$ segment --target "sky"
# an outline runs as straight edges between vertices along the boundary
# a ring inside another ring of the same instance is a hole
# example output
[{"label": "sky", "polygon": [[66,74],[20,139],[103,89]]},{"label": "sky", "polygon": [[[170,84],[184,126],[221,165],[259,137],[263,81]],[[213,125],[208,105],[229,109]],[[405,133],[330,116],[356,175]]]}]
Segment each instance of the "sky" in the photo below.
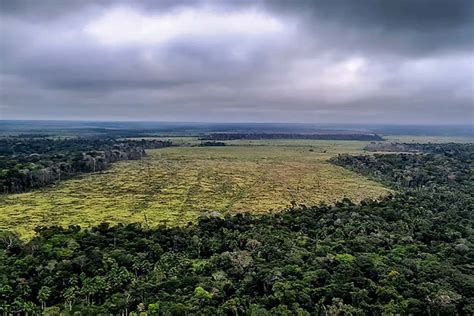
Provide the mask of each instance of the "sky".
[{"label": "sky", "polygon": [[168,1],[15,0],[0,0],[0,119],[40,119],[223,122],[271,122],[417,124],[474,124],[474,1],[466,0],[359,0],[340,0]]}]

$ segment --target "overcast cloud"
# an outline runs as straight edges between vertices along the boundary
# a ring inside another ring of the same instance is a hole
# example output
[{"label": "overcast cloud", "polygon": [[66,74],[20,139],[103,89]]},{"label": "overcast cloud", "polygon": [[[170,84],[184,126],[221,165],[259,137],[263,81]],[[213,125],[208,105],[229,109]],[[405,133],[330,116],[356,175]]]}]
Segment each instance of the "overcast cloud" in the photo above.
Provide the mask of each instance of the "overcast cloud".
[{"label": "overcast cloud", "polygon": [[472,124],[474,119],[474,1],[439,0],[284,1],[44,1],[1,0],[0,35],[0,119],[82,119],[109,120],[301,122],[321,123],[336,122],[365,123],[415,123]]}]

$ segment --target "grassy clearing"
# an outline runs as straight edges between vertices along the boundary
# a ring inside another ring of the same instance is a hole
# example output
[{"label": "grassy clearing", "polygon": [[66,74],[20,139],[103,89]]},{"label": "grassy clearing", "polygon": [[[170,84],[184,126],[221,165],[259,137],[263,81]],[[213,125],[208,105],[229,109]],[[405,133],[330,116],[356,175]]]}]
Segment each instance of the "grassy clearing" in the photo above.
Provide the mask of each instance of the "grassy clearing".
[{"label": "grassy clearing", "polygon": [[359,153],[366,142],[344,142],[301,140],[273,140],[269,141],[231,141],[232,146],[220,147],[175,147],[148,151],[149,155],[145,160],[118,162],[106,171],[87,175],[63,182],[53,187],[31,192],[0,197],[0,229],[14,229],[26,238],[33,236],[33,227],[44,225],[64,225],[77,224],[87,226],[106,221],[113,223],[140,222],[151,226],[162,225],[183,225],[196,219],[199,214],[211,210],[223,213],[280,211],[293,203],[312,205],[322,201],[331,202],[347,197],[357,201],[368,197],[375,198],[387,193],[387,189],[352,172],[328,163],[327,159],[339,152]]}]

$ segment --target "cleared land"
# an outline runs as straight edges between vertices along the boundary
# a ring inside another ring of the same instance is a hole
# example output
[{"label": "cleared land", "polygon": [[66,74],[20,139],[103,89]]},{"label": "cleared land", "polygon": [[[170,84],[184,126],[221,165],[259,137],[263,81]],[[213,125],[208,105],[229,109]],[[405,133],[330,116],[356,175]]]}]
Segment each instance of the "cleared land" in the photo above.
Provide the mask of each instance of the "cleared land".
[{"label": "cleared land", "polygon": [[366,198],[376,198],[390,191],[381,185],[340,167],[328,163],[327,159],[338,153],[358,153],[367,142],[347,141],[279,140],[237,141],[226,142],[233,146],[219,147],[176,147],[147,151],[149,156],[145,160],[117,162],[107,171],[82,176],[63,182],[55,186],[27,193],[0,196],[0,229],[14,229],[26,238],[32,236],[34,227],[44,225],[63,225],[77,224],[85,226],[106,222],[117,223],[139,222],[150,226],[163,225],[184,225],[206,211],[217,211],[221,213],[280,211],[293,203],[311,205],[324,201],[330,203],[346,197],[356,201]]}]

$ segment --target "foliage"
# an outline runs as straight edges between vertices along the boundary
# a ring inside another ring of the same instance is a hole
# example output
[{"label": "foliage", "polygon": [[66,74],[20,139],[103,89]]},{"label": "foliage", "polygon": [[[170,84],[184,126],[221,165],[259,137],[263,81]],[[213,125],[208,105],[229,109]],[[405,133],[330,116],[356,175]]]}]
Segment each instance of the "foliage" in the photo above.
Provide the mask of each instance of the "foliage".
[{"label": "foliage", "polygon": [[145,140],[137,141],[120,141],[112,139],[92,138],[93,139],[81,138],[53,139],[47,138],[24,138],[12,137],[0,139],[0,193],[15,193],[25,191],[29,189],[42,187],[71,177],[80,173],[94,172],[106,169],[110,163],[121,160],[128,160],[141,159],[145,154],[144,148],[158,148],[171,146],[171,142]]},{"label": "foliage", "polygon": [[211,147],[222,146],[226,146],[226,144],[225,142],[209,141],[202,141],[199,145],[199,146],[204,147]]},{"label": "foliage", "polygon": [[422,153],[416,154],[376,154],[373,156],[358,156],[340,155],[332,159],[332,162],[346,167],[397,188],[402,188],[407,187],[412,189],[429,188],[438,191],[443,192],[447,190],[456,189],[468,192],[471,188],[474,178],[472,171],[472,165],[474,158],[474,144],[401,144],[396,147],[403,147],[405,151],[417,151]]},{"label": "foliage", "polygon": [[[400,192],[378,201],[365,200],[356,205],[346,198],[333,205],[322,204],[315,207],[296,207],[281,213],[257,215],[241,214],[223,217],[201,216],[196,224],[183,227],[149,229],[135,224],[110,226],[106,223],[90,229],[49,227],[38,230],[39,235],[28,242],[22,242],[14,235],[5,233],[0,236],[0,312],[28,311],[39,312],[42,304],[71,313],[80,311],[85,314],[126,313],[131,312],[158,315],[210,314],[223,315],[295,315],[432,314],[445,315],[468,314],[473,312],[474,286],[473,268],[474,250],[472,183],[465,178],[472,176],[472,146],[463,147],[461,154],[451,155],[453,145],[441,145],[442,149],[436,154],[404,156],[376,156],[367,161],[361,157],[339,157],[339,162],[375,176],[382,166],[387,172],[379,178],[400,188]],[[398,173],[408,169],[412,175],[427,174],[418,182],[399,181]],[[446,182],[446,167],[460,175]]]}]

